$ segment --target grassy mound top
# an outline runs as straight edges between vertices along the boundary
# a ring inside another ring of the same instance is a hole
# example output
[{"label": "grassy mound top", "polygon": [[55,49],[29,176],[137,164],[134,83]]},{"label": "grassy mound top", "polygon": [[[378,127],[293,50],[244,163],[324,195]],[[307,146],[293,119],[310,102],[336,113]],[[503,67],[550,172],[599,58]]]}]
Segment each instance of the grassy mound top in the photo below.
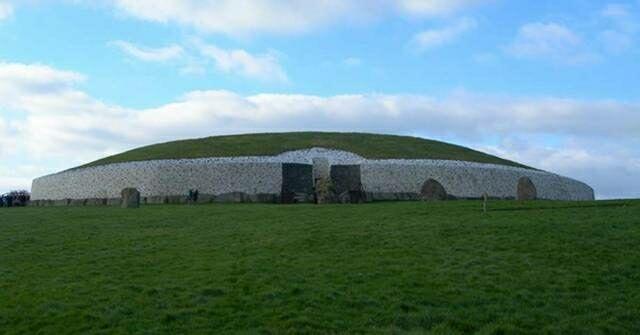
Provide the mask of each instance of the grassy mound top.
[{"label": "grassy mound top", "polygon": [[167,159],[206,158],[207,157],[267,156],[279,154],[288,151],[299,150],[314,147],[319,147],[349,151],[370,159],[428,159],[459,160],[522,167],[527,166],[464,147],[443,142],[414,137],[360,133],[310,132],[291,132],[289,133],[271,133],[219,136],[196,139],[174,141],[142,147],[92,162],[81,167],[95,166],[122,162]]}]

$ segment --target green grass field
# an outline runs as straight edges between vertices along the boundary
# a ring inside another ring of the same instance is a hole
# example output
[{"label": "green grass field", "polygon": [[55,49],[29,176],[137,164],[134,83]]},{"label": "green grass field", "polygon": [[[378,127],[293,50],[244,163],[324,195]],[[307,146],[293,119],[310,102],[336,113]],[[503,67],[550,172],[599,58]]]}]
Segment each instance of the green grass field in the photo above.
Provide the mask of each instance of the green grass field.
[{"label": "green grass field", "polygon": [[303,132],[291,132],[287,133],[272,133],[220,136],[170,142],[157,144],[139,148],[92,162],[81,167],[95,166],[113,163],[162,159],[249,156],[258,156],[275,155],[288,151],[319,147],[343,150],[356,153],[366,158],[376,159],[376,158],[461,160],[523,167],[527,166],[464,147],[443,142],[413,137],[403,136],[357,133]]},{"label": "green grass field", "polygon": [[0,334],[175,333],[423,333],[446,334],[479,333],[640,334],[640,201],[575,202],[490,202],[490,212],[483,216],[480,201],[455,201],[436,203],[409,202],[319,206],[238,204],[190,206],[149,206],[136,210],[92,207],[0,209]]}]

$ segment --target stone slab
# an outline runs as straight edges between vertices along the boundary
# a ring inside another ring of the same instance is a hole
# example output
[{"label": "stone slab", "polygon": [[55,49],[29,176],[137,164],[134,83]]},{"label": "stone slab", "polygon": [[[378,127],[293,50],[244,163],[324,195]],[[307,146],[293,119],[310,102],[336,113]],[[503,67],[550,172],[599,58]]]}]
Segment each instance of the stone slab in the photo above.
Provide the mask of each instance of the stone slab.
[{"label": "stone slab", "polygon": [[289,203],[306,202],[313,198],[313,165],[308,164],[284,163],[282,166],[282,182],[281,199],[282,203]]}]

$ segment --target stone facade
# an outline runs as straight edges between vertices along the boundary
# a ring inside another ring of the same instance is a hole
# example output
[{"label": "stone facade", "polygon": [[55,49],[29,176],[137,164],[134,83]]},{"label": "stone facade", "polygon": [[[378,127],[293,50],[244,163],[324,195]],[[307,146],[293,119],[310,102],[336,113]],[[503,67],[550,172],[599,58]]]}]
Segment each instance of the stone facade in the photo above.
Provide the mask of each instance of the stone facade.
[{"label": "stone facade", "polygon": [[287,164],[303,164],[309,167],[302,167],[305,191],[316,182],[314,178],[325,176],[337,165],[358,166],[361,190],[366,200],[416,200],[421,198],[421,188],[429,178],[441,184],[448,195],[457,198],[481,198],[485,192],[492,198],[517,199],[518,181],[523,177],[529,178],[537,190],[537,198],[555,200],[590,200],[594,198],[593,190],[587,185],[578,181],[547,172],[523,168],[458,161],[432,160],[369,160],[349,152],[318,148],[314,148],[269,156],[143,161],[74,169],[35,179],[32,188],[32,201],[36,204],[68,204],[82,200],[87,204],[111,204],[120,198],[120,191],[131,186],[140,191],[142,203],[184,203],[189,190],[198,190],[200,197],[198,202],[280,202],[283,189],[283,167]]},{"label": "stone facade", "polygon": [[428,160],[378,160],[362,164],[362,181],[366,191],[372,195],[373,200],[395,200],[397,195],[419,194],[423,183],[429,179],[434,179],[442,185],[448,195],[457,198],[481,198],[485,192],[492,198],[513,199],[517,198],[517,187],[520,177],[528,177],[537,188],[537,199],[558,200],[594,200],[593,189],[584,183],[544,171],[490,164],[467,162]]}]

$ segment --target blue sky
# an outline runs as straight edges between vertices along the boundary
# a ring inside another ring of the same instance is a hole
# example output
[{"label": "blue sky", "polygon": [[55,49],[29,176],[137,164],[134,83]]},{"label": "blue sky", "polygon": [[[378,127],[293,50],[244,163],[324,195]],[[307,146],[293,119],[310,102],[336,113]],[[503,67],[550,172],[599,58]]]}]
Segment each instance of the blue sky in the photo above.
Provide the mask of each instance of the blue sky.
[{"label": "blue sky", "polygon": [[304,130],[370,131],[421,136],[455,142],[591,183],[599,198],[640,197],[640,47],[640,1],[632,1],[380,0],[367,1],[223,0],[0,1],[0,191],[30,187],[30,179],[137,146],[165,140],[242,132]]}]

